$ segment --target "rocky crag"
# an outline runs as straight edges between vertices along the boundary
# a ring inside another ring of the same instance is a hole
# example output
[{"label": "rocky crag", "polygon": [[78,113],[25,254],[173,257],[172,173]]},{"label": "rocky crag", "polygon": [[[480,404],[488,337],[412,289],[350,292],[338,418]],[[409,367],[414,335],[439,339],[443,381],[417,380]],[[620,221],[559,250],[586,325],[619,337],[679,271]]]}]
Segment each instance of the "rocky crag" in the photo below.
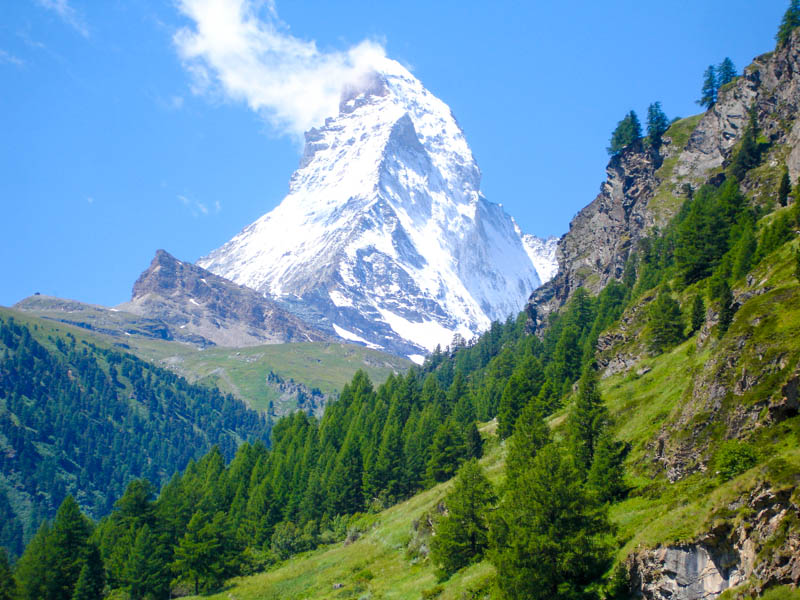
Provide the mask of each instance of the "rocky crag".
[{"label": "rocky crag", "polygon": [[[610,160],[605,181],[598,196],[571,221],[569,230],[559,241],[557,250],[558,274],[549,282],[532,293],[527,306],[533,328],[539,329],[546,323],[548,315],[564,304],[580,286],[596,294],[610,279],[620,279],[629,254],[654,227],[665,225],[681,205],[673,199],[685,195],[686,186],[695,189],[707,181],[717,178],[730,161],[735,147],[742,137],[752,109],[761,135],[775,149],[766,161],[773,164],[786,163],[792,182],[800,176],[800,125],[796,118],[800,103],[800,35],[796,31],[786,46],[756,58],[738,78],[720,89],[717,102],[702,116],[675,122],[664,137],[664,143],[657,151],[643,144],[634,144]],[[772,199],[774,188],[763,183],[756,172],[741,183],[744,190],[764,200]]]},{"label": "rocky crag", "polygon": [[760,595],[765,589],[777,585],[797,585],[800,581],[800,535],[795,527],[800,520],[800,508],[797,497],[788,489],[776,489],[760,486],[727,505],[726,516],[739,515],[737,520],[722,518],[702,537],[690,543],[671,545],[636,552],[629,556],[626,565],[636,597],[648,600],[694,600],[716,598],[732,587],[731,598],[749,598]]},{"label": "rocky crag", "polygon": [[134,284],[131,300],[116,309],[159,321],[165,324],[176,339],[189,334],[209,345],[240,347],[264,344],[294,342],[327,341],[330,337],[300,320],[254,290],[234,283],[193,264],[179,260],[163,250],[159,250],[147,270],[143,272]]}]

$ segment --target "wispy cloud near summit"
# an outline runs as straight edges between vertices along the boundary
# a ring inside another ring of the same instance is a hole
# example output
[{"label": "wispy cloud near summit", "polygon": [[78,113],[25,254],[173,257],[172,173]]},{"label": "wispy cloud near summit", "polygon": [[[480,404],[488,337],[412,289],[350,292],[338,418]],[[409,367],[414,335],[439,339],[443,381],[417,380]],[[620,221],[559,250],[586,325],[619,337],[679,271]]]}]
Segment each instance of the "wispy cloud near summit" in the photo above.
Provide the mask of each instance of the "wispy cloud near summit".
[{"label": "wispy cloud near summit", "polygon": [[194,23],[177,31],[174,42],[187,69],[193,74],[196,93],[220,93],[233,100],[246,102],[249,107],[263,116],[279,133],[297,136],[336,113],[342,85],[373,67],[385,56],[383,46],[373,41],[364,41],[344,51],[321,52],[314,41],[301,40],[289,34],[285,25],[279,20],[274,2],[253,0],[179,0],[180,11]]},{"label": "wispy cloud near summit", "polygon": [[83,17],[70,5],[68,0],[36,0],[37,4],[44,8],[53,12],[59,16],[62,20],[77,31],[81,35],[86,38],[89,38],[89,29]]}]

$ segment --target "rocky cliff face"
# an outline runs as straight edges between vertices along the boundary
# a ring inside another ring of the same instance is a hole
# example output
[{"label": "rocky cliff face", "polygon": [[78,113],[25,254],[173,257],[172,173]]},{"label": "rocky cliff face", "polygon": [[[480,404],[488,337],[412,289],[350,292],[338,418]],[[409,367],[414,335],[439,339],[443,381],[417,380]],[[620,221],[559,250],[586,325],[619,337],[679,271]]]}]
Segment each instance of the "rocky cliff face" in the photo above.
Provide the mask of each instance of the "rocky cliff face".
[{"label": "rocky cliff face", "polygon": [[[672,207],[653,207],[652,202],[658,193],[678,197],[682,185],[687,184],[695,188],[718,174],[729,162],[747,124],[749,111],[752,107],[756,115],[760,133],[775,146],[783,146],[780,158],[786,162],[792,182],[800,176],[800,121],[796,119],[800,104],[800,31],[796,31],[790,43],[774,52],[756,58],[740,77],[721,89],[717,103],[703,115],[684,145],[678,144],[667,135],[659,153],[636,144],[611,159],[600,194],[572,220],[569,231],[559,242],[557,251],[558,275],[531,295],[527,307],[533,328],[539,328],[546,322],[547,316],[567,301],[576,288],[583,286],[595,294],[612,278],[620,278],[629,253],[654,225],[664,225],[673,214],[680,202],[667,203]],[[760,185],[757,181],[746,180],[742,186],[747,192]],[[669,169],[659,169],[669,161]]]},{"label": "rocky cliff face", "polygon": [[770,142],[780,144],[789,143],[792,149],[787,158],[787,165],[793,182],[800,174],[800,128],[795,120],[800,102],[800,32],[796,31],[790,43],[784,47],[756,58],[752,64],[745,69],[742,76],[721,90],[718,101],[704,116],[691,136],[685,149],[681,154],[675,173],[677,177],[689,178],[695,182],[702,182],[717,169],[726,164],[748,121],[748,110],[754,108],[761,132]]},{"label": "rocky cliff face", "polygon": [[158,250],[149,268],[134,282],[132,300],[121,305],[116,309],[162,322],[168,329],[173,339],[181,339],[191,334],[194,340],[207,345],[238,346],[292,342],[326,341],[330,338],[279,307],[256,291],[236,284],[192,264],[178,260],[163,250]]},{"label": "rocky cliff face", "polygon": [[744,515],[737,525],[732,526],[730,520],[722,521],[707,534],[694,542],[634,552],[629,558],[627,564],[631,582],[631,592],[634,597],[649,600],[700,600],[716,598],[726,590],[750,581],[750,585],[743,586],[732,597],[749,598],[774,585],[797,585],[800,581],[800,536],[790,524],[797,523],[800,509],[790,490],[760,486],[727,507],[729,512]]},{"label": "rocky cliff face", "polygon": [[558,272],[554,279],[534,292],[528,302],[528,311],[537,328],[545,324],[548,315],[562,306],[577,288],[584,287],[595,295],[613,278],[620,279],[629,253],[656,221],[646,206],[658,185],[656,172],[664,157],[652,149],[635,144],[612,158],[607,168],[607,180],[602,184],[600,194],[571,221],[569,231],[558,243],[557,252]]}]

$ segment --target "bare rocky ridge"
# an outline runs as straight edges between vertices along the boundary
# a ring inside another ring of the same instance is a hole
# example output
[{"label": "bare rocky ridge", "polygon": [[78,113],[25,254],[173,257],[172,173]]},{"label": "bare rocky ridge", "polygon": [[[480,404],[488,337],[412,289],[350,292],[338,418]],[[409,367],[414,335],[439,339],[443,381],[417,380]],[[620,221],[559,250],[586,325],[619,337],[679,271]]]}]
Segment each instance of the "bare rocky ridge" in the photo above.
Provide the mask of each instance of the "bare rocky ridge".
[{"label": "bare rocky ridge", "polygon": [[273,343],[327,341],[331,338],[279,307],[259,293],[213,274],[191,263],[180,261],[165,251],[158,250],[150,266],[135,282],[131,301],[118,306],[119,310],[156,320],[164,324],[176,340],[189,334],[203,340],[206,345],[239,347]]},{"label": "bare rocky ridge", "polygon": [[658,184],[655,174],[662,161],[662,156],[651,148],[645,148],[640,144],[634,144],[619,155],[612,158],[607,168],[607,180],[602,184],[600,194],[571,221],[569,232],[559,241],[556,254],[559,267],[555,278],[534,292],[530,298],[527,309],[536,328],[543,326],[548,316],[565,303],[577,288],[584,287],[596,295],[610,279],[620,279],[629,252],[656,222],[646,207]]},{"label": "bare rocky ridge", "polygon": [[[688,184],[695,188],[716,175],[728,164],[747,124],[749,109],[754,108],[760,133],[775,145],[787,144],[789,152],[785,159],[792,182],[800,176],[800,121],[795,119],[800,106],[800,32],[796,31],[785,47],[758,57],[744,71],[743,75],[721,89],[717,103],[703,115],[684,147],[676,147],[668,136],[659,153],[636,143],[611,159],[607,168],[607,180],[602,184],[600,194],[571,221],[569,231],[558,241],[558,275],[531,295],[527,307],[533,329],[540,329],[551,313],[566,302],[579,286],[596,294],[612,278],[620,278],[628,255],[653,226],[665,224],[672,214],[662,210],[658,215],[650,203],[660,186],[668,185],[676,195],[680,184]],[[665,174],[658,172],[659,166],[674,156],[677,164]],[[745,180],[742,188],[749,190],[758,183]]]}]

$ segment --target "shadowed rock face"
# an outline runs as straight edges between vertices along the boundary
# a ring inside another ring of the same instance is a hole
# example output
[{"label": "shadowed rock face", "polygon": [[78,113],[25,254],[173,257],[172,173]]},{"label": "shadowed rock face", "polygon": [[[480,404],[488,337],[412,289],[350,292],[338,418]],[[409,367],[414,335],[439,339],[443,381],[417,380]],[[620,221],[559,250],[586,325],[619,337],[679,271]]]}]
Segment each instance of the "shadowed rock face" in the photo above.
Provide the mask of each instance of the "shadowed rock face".
[{"label": "shadowed rock face", "polygon": [[177,340],[188,334],[201,337],[206,343],[224,346],[244,346],[271,343],[326,341],[328,337],[279,307],[259,293],[215,275],[193,264],[179,260],[163,250],[158,250],[150,266],[135,282],[131,301],[121,305],[117,309],[163,322]]},{"label": "shadowed rock face", "polygon": [[558,243],[556,254],[559,267],[556,277],[533,293],[528,304],[528,311],[537,329],[545,324],[548,315],[563,305],[577,288],[584,287],[595,295],[612,279],[620,279],[630,251],[655,223],[654,217],[646,207],[658,184],[655,174],[663,158],[653,149],[634,144],[619,155],[612,158],[607,168],[607,177],[597,197],[576,215],[570,224],[570,230]]}]

